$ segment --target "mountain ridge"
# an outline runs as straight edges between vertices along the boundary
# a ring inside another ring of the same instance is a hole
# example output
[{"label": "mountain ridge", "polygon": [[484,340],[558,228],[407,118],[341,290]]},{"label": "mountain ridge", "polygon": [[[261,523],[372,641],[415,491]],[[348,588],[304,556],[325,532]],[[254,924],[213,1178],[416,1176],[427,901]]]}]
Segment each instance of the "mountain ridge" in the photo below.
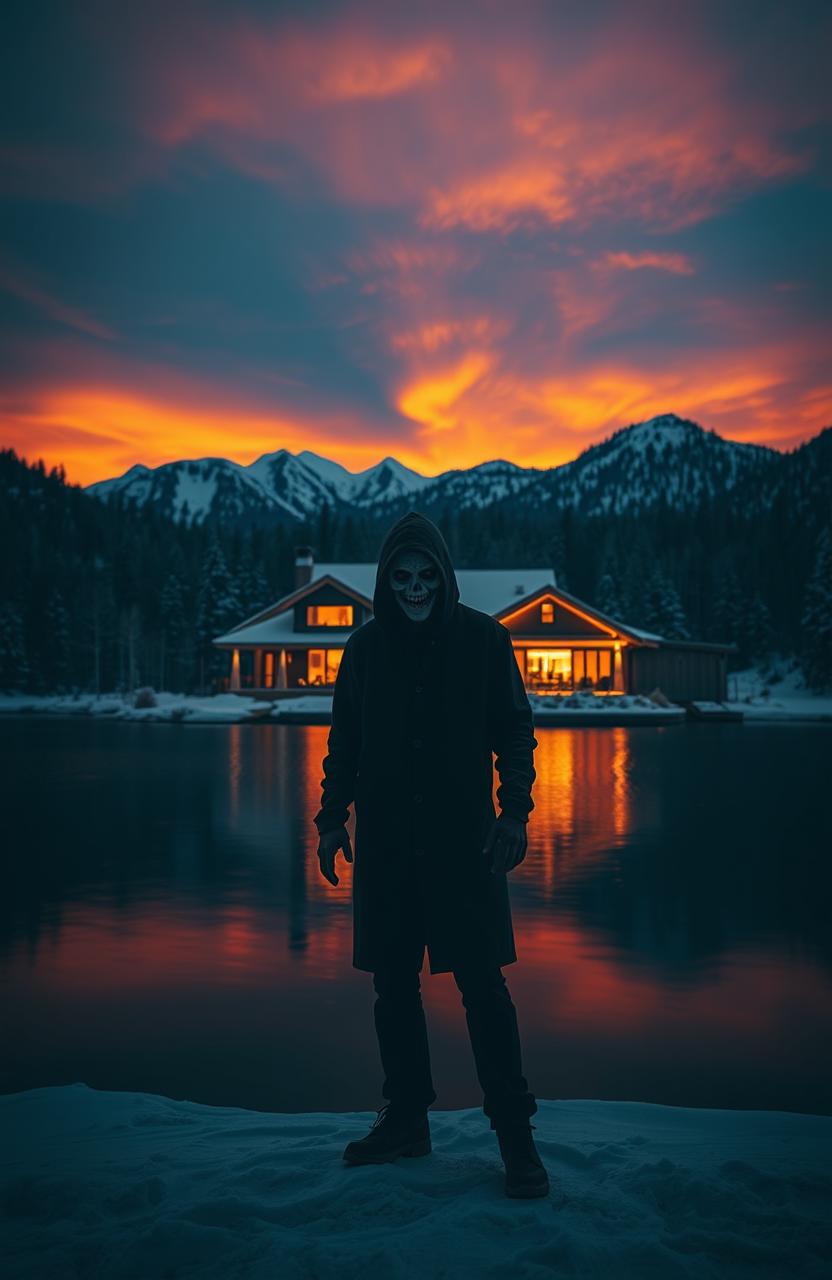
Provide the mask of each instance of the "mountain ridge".
[{"label": "mountain ridge", "polygon": [[483,509],[513,501],[525,505],[539,502],[588,515],[635,513],[664,501],[690,508],[721,495],[748,495],[752,502],[766,502],[777,489],[777,480],[797,453],[821,439],[825,432],[786,454],[765,445],[724,440],[715,430],[669,412],[619,428],[567,462],[549,468],[527,467],[501,459],[488,460],[468,468],[452,468],[431,478],[406,466],[390,455],[358,473],[306,448],[295,455],[285,448],[265,453],[246,466],[220,457],[178,460],[152,468],[136,462],[123,475],[86,485],[85,491],[105,501],[112,497],[154,507],[175,520],[193,524],[216,520],[258,523],[280,520],[297,523],[317,517],[323,507],[389,516],[416,499],[427,514],[452,506],[457,510]]}]

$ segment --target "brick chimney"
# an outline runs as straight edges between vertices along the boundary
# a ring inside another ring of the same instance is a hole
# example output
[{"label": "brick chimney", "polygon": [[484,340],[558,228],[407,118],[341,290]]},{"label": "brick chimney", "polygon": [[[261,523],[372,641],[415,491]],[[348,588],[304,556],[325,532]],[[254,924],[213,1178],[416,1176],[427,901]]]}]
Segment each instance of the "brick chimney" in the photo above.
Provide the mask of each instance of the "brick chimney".
[{"label": "brick chimney", "polygon": [[294,586],[296,590],[305,585],[311,580],[314,567],[314,554],[312,546],[295,546]]}]

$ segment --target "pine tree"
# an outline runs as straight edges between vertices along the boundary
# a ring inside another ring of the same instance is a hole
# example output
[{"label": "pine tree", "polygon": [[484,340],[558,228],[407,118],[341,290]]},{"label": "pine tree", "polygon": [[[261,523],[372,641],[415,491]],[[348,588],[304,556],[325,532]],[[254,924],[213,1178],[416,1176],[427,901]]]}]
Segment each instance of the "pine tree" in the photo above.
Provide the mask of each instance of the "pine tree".
[{"label": "pine tree", "polygon": [[803,633],[803,646],[799,658],[806,685],[815,692],[828,692],[832,686],[832,526],[827,525],[822,531],[817,542],[814,564],[804,595],[804,606],[801,618]]},{"label": "pine tree", "polygon": [[225,556],[214,532],[212,530],[201,564],[197,603],[196,629],[200,670],[200,683],[203,688],[210,687],[216,688],[228,669],[229,653],[214,647],[213,639],[241,620],[241,610],[237,585],[228,570]]},{"label": "pine tree", "polygon": [[624,622],[624,615],[623,604],[620,593],[620,576],[616,561],[609,555],[605,558],[593,595],[592,602],[598,609],[609,617]]},{"label": "pine tree", "polygon": [[172,569],[165,578],[160,595],[161,624],[159,687],[163,690],[169,686],[181,689],[182,683],[181,675],[188,630],[185,587],[177,571]]},{"label": "pine tree", "polygon": [[71,675],[70,620],[62,593],[57,587],[53,587],[48,594],[45,611],[45,633],[41,658],[45,683],[48,689],[67,693]]},{"label": "pine tree", "polygon": [[674,586],[658,565],[654,565],[647,582],[644,593],[644,628],[670,639],[688,639],[689,635],[679,595]]},{"label": "pine tree", "polygon": [[17,602],[9,600],[0,604],[0,689],[8,692],[26,689],[29,677],[29,668],[25,642],[22,612]]},{"label": "pine tree", "polygon": [[271,603],[274,597],[270,591],[264,572],[258,563],[245,561],[240,570],[239,579],[240,617],[249,617],[257,613]]},{"label": "pine tree", "polygon": [[78,634],[78,666],[84,685],[97,694],[112,686],[111,674],[113,641],[117,633],[117,615],[113,585],[112,565],[100,553],[93,553],[82,591],[76,603]]},{"label": "pine tree", "polygon": [[639,525],[632,532],[626,527],[622,527],[620,536],[622,569],[619,584],[621,607],[619,620],[648,629],[645,586],[654,565],[654,556],[645,533]]},{"label": "pine tree", "polygon": [[749,600],[745,613],[745,623],[744,648],[751,661],[759,661],[768,657],[772,648],[772,629],[770,611],[758,592]]},{"label": "pine tree", "polygon": [[710,638],[719,643],[741,644],[743,631],[743,614],[742,595],[738,577],[732,565],[723,570],[717,581],[716,592],[711,611],[712,624]]}]

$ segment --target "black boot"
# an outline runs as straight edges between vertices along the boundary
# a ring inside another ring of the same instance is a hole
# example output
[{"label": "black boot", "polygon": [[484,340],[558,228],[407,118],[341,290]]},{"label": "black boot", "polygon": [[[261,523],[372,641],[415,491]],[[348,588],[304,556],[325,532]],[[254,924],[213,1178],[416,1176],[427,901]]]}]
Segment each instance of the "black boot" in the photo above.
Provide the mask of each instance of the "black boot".
[{"label": "black boot", "polygon": [[531,1130],[537,1127],[526,1121],[509,1124],[496,1126],[497,1137],[506,1172],[505,1191],[507,1196],[527,1198],[546,1196],[550,1190],[547,1172],[536,1149]]},{"label": "black boot", "polygon": [[391,1162],[400,1156],[422,1156],[432,1151],[427,1111],[402,1110],[389,1103],[378,1110],[377,1116],[366,1137],[349,1142],[343,1153],[344,1160],[351,1164]]}]

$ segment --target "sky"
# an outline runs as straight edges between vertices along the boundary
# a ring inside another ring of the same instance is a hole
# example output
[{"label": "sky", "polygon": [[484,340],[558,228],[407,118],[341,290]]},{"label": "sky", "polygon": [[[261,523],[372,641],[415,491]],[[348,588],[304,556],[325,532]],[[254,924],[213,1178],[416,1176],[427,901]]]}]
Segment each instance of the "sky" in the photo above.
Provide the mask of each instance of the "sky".
[{"label": "sky", "polygon": [[15,0],[6,11],[0,63],[0,444],[84,483],[181,458],[223,456],[245,464],[275,449],[313,450],[358,472],[390,454],[428,476],[500,457],[525,466],[557,466],[631,422],[674,411],[729,439],[791,450],[832,422],[829,227],[832,223],[832,96],[822,83],[832,55],[832,5],[804,0],[636,0],[458,0],[369,3],[144,0],[138,5]]}]

